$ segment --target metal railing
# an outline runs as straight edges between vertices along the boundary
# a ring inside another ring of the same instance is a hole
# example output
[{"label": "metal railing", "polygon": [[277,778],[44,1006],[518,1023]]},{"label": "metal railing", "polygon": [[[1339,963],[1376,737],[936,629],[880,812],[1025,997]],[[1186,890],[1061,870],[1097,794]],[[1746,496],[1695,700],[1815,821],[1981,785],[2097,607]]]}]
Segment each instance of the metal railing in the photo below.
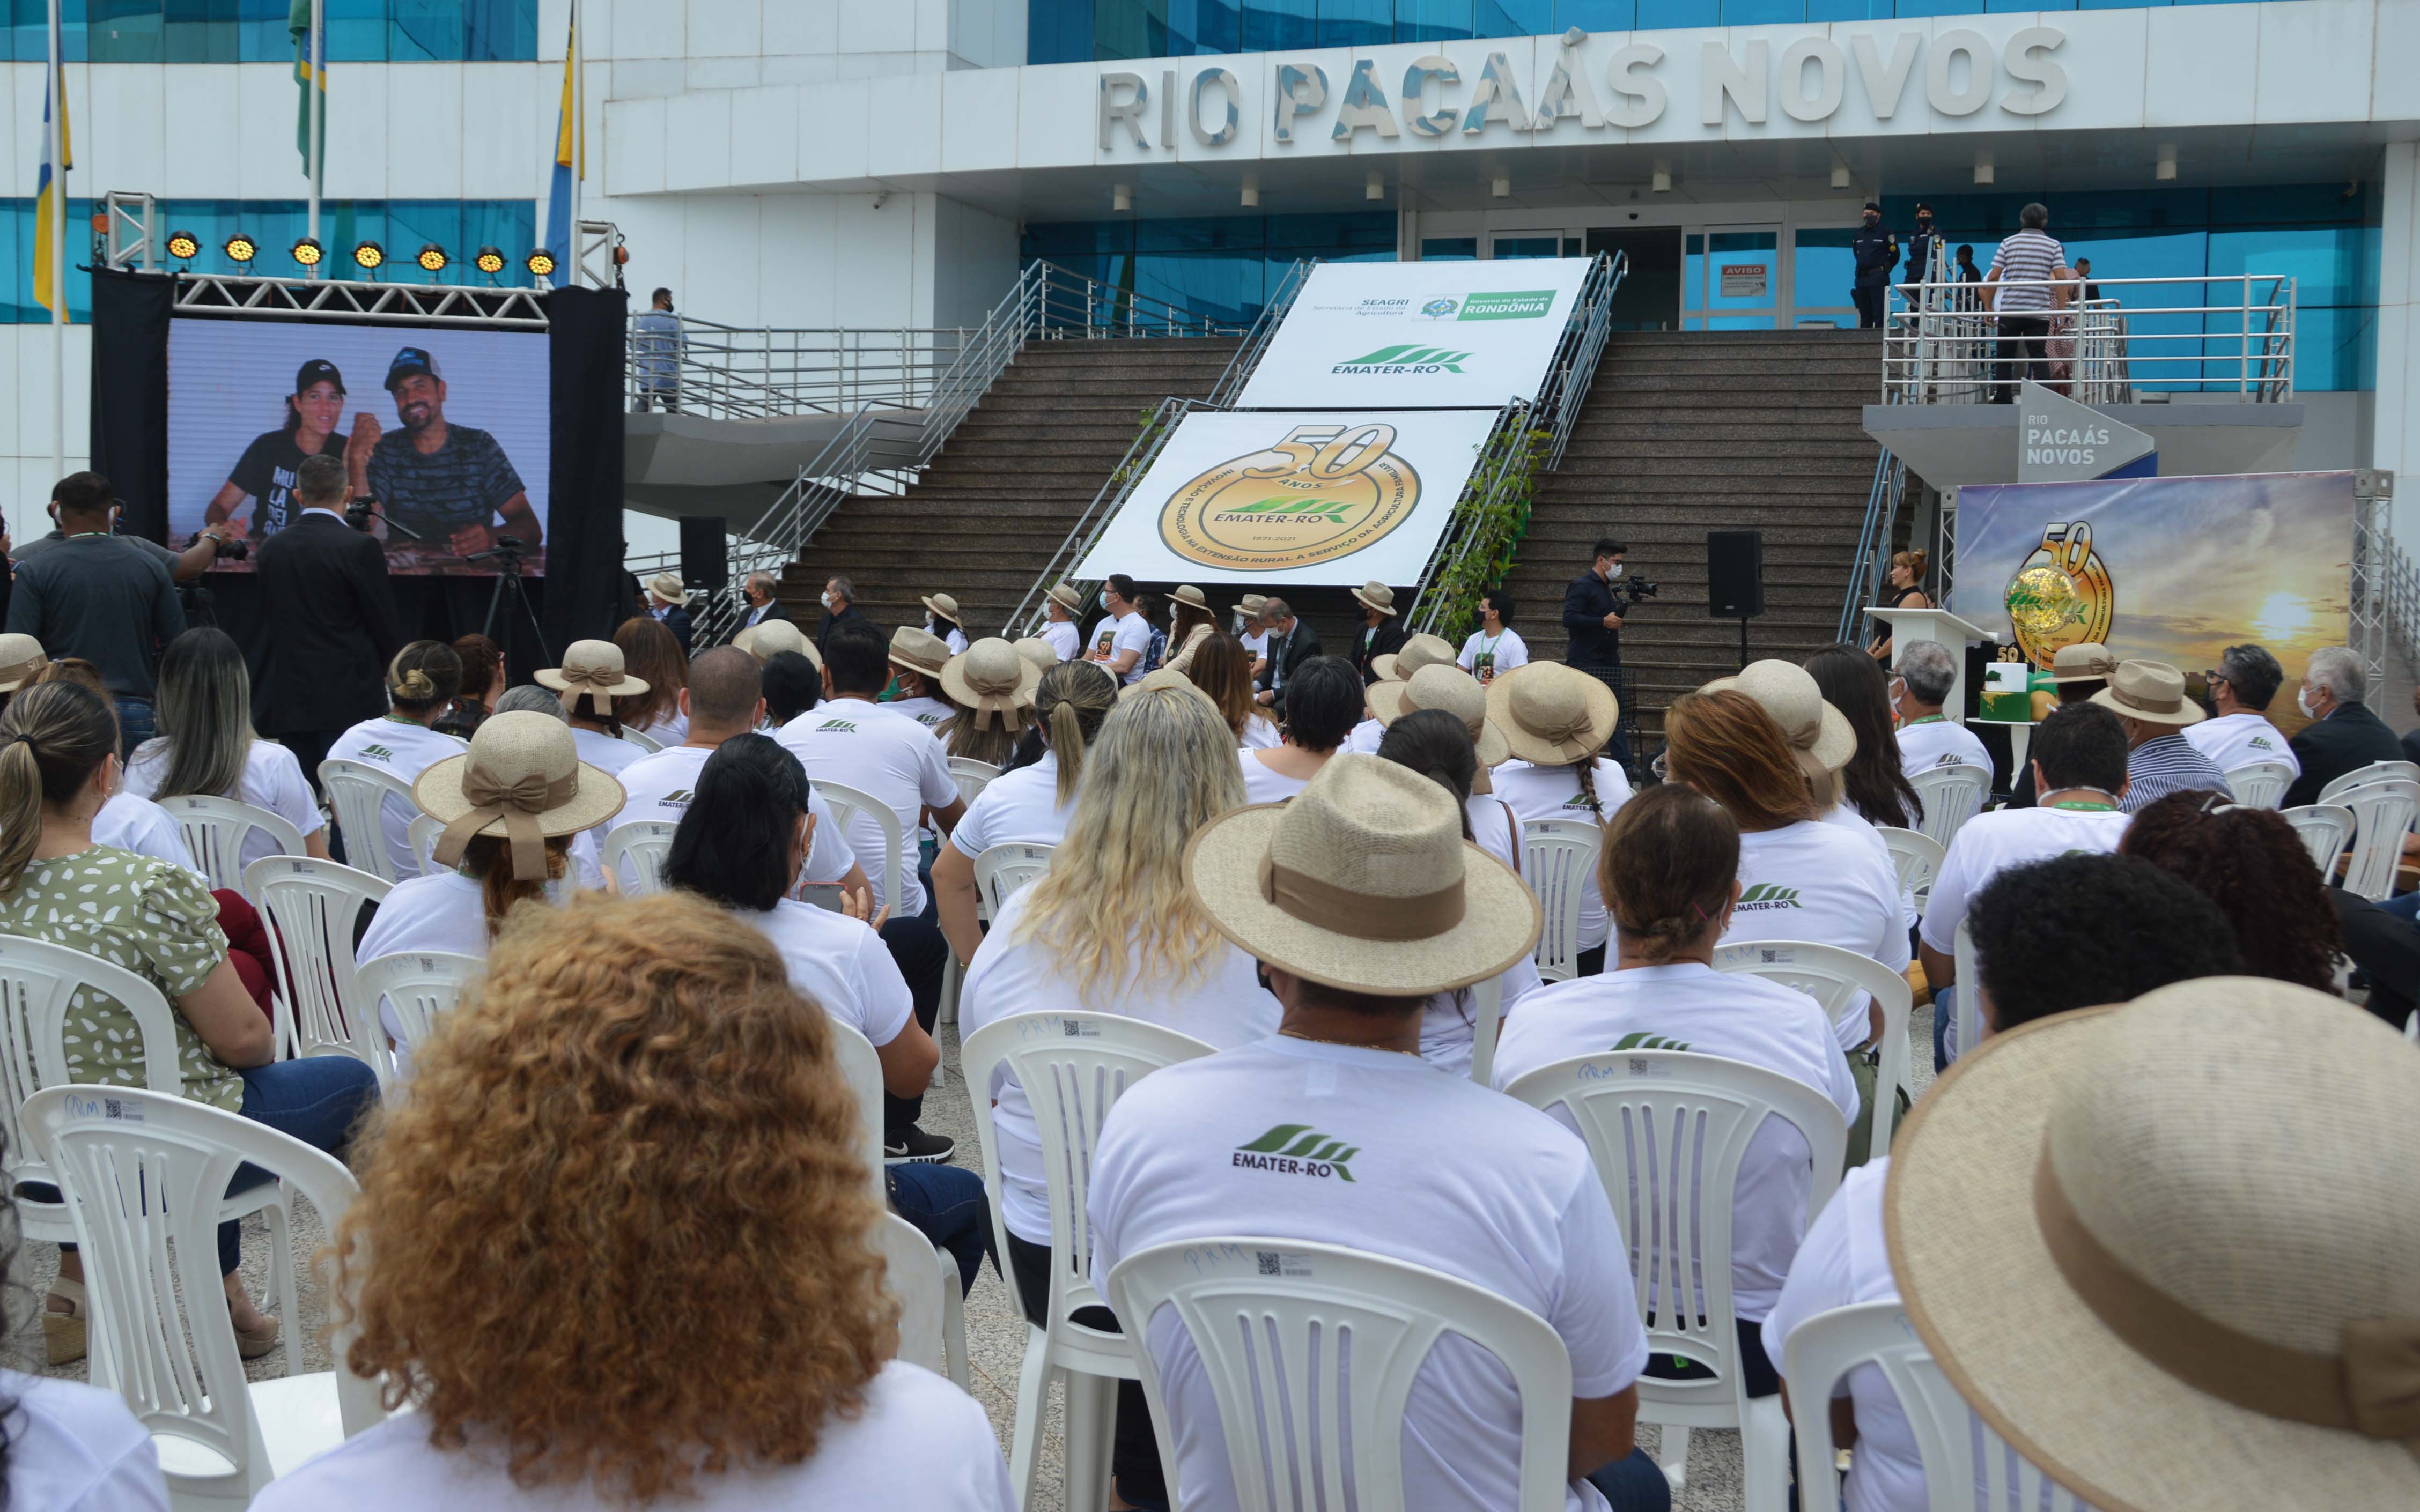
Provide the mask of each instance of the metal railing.
[{"label": "metal railing", "polygon": [[[2122,403],[2176,393],[2234,394],[2252,402],[2279,402],[2292,397],[2296,282],[2290,276],[2259,274],[2091,281],[2101,297],[2086,299],[2083,280],[2014,281],[1990,285],[1944,280],[1935,267],[1931,280],[1898,287],[1915,294],[1886,316],[1883,378],[1884,402],[1934,404],[2009,402],[2020,378],[2033,377],[2086,403]],[[2050,308],[1993,311],[1991,303],[2019,290],[2041,292]]]},{"label": "metal railing", "polygon": [[1321,259],[1296,259],[1247,332],[1245,340],[1213,390],[1208,403],[1212,409],[1232,409],[1264,355],[1271,340]]},{"label": "metal railing", "polygon": [[1880,452],[1850,580],[1839,619],[1837,639],[1839,643],[1860,644],[1867,609],[1878,603],[1892,549],[1899,508],[1908,483],[1906,465],[1885,446]]},{"label": "metal railing", "polygon": [[1479,446],[1481,466],[1472,471],[1448,519],[1447,525],[1423,566],[1404,620],[1407,626],[1418,633],[1435,633],[1447,605],[1443,594],[1431,595],[1430,589],[1463,561],[1478,543],[1476,527],[1483,501],[1501,491],[1523,455],[1522,437],[1538,426],[1543,411],[1527,401],[1515,400],[1506,405]]}]

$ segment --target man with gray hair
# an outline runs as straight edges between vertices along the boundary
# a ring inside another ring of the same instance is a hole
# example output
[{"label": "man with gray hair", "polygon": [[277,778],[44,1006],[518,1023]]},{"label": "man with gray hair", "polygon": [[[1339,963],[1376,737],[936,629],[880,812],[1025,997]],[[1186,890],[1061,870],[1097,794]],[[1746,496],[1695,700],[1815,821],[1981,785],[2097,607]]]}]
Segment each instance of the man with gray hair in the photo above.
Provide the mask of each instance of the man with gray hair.
[{"label": "man with gray hair", "polygon": [[1979,739],[1961,723],[1950,721],[1943,707],[1955,680],[1956,667],[1950,648],[1934,640],[1913,640],[1901,645],[1894,672],[1893,705],[1900,723],[1897,736],[1904,772],[1911,779],[1937,766],[1962,764],[1992,770],[1992,759]]},{"label": "man with gray hair", "polygon": [[750,607],[742,627],[752,627],[768,620],[791,621],[793,616],[775,595],[777,579],[771,573],[760,570],[748,573],[742,584],[743,596]]},{"label": "man with gray hair", "polygon": [[2284,681],[2283,669],[2275,657],[2257,644],[2225,647],[2218,668],[2204,672],[2207,694],[2215,717],[2184,732],[2185,738],[2225,773],[2257,763],[2285,763],[2299,776],[2300,767],[2283,733],[2265,715]]},{"label": "man with gray hair", "polygon": [[2368,682],[2359,656],[2348,647],[2325,647],[2312,654],[2297,694],[2297,708],[2312,722],[2291,736],[2288,746],[2301,772],[2281,801],[2281,809],[2314,803],[2319,792],[2336,778],[2378,761],[2402,761],[2404,752],[2394,732],[2365,704]]}]

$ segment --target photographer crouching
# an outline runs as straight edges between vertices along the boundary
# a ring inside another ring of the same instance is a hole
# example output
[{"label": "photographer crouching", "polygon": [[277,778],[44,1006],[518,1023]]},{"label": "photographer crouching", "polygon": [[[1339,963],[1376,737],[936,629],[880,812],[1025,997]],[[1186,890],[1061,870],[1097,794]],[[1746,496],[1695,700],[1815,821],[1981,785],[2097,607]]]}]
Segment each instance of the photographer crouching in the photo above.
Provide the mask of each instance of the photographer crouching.
[{"label": "photographer crouching", "polygon": [[355,724],[388,713],[384,671],[400,646],[384,549],[376,538],[347,521],[349,479],[342,457],[319,454],[302,461],[294,490],[303,509],[293,524],[271,536],[258,549],[257,574],[268,618],[268,648],[255,700],[256,727],[292,750],[317,793],[318,765],[338,735]]},{"label": "photographer crouching", "polygon": [[[1566,665],[1599,675],[1621,694],[1626,713],[1630,702],[1622,679],[1618,674],[1621,666],[1620,637],[1624,610],[1657,594],[1658,584],[1623,578],[1626,546],[1607,536],[1594,543],[1592,565],[1567,588],[1562,619],[1570,637]],[[1605,753],[1626,768],[1632,758],[1625,735],[1617,724]]]}]

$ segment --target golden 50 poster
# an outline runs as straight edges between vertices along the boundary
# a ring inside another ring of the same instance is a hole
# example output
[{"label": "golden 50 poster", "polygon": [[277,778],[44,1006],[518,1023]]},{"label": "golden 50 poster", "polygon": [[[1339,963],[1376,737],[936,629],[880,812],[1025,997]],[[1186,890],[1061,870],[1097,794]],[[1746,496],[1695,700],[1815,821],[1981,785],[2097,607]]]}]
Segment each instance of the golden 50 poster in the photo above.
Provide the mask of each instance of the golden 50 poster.
[{"label": "golden 50 poster", "polygon": [[2347,642],[2354,513],[2353,473],[2334,471],[1965,486],[1958,494],[1955,613],[2012,639],[2028,661],[2045,667],[2060,647],[2087,640],[2103,642],[2121,659],[2157,659],[2192,675],[2215,667],[2226,645],[2254,641],[2274,654],[2288,674],[2281,706],[2290,713],[2294,683],[2311,651]]}]

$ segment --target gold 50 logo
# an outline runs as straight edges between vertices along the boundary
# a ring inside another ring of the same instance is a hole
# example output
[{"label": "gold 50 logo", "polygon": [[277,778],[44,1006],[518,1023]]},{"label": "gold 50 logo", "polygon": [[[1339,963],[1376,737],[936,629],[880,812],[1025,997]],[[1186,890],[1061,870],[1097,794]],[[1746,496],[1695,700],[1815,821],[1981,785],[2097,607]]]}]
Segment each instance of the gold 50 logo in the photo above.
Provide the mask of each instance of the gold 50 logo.
[{"label": "gold 50 logo", "polygon": [[2019,644],[2028,660],[2038,666],[2049,667],[2059,648],[2080,642],[2107,643],[2114,616],[2114,586],[2105,564],[2094,549],[2089,521],[2047,525],[2040,544],[2020,565],[2007,588],[2006,604]]},{"label": "gold 50 logo", "polygon": [[1419,475],[1408,461],[1389,450],[1398,434],[1392,425],[1372,422],[1361,425],[1311,424],[1297,426],[1273,446],[1220,462],[1180,486],[1161,511],[1160,533],[1169,549],[1190,562],[1233,570],[1280,572],[1331,561],[1365,549],[1402,525],[1416,509],[1420,494]]}]

